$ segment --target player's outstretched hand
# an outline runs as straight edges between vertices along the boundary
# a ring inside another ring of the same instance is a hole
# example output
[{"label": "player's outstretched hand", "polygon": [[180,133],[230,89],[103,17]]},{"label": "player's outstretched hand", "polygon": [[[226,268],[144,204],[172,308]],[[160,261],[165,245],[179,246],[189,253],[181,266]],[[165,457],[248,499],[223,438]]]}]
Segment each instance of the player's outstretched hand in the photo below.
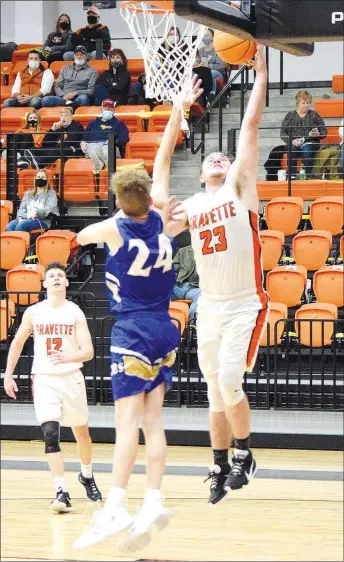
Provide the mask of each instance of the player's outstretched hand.
[{"label": "player's outstretched hand", "polygon": [[15,400],[16,400],[16,394],[14,393],[18,392],[18,388],[16,383],[13,377],[8,377],[5,375],[4,381],[4,385],[5,391],[7,395]]},{"label": "player's outstretched hand", "polygon": [[178,94],[173,96],[173,104],[177,107],[183,108],[184,110],[188,110],[192,104],[201,96],[204,90],[201,88],[202,80],[199,79],[197,75],[194,75],[192,79],[191,86],[186,84],[184,87],[183,91]]},{"label": "player's outstretched hand", "polygon": [[254,69],[257,73],[257,74],[262,73],[266,73],[267,71],[266,61],[264,49],[264,46],[260,44],[257,44],[257,48],[256,55],[254,60],[250,60],[247,64]]},{"label": "player's outstretched hand", "polygon": [[169,223],[171,221],[177,221],[181,220],[182,217],[185,212],[185,210],[181,207],[182,203],[179,201],[177,201],[175,196],[172,196],[169,200],[168,219]]}]

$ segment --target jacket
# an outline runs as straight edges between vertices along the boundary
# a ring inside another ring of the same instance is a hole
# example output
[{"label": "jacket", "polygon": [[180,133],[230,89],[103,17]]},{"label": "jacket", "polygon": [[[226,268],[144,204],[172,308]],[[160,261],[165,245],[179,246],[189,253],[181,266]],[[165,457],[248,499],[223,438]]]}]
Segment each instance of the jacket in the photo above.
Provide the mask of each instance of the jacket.
[{"label": "jacket", "polygon": [[96,85],[100,84],[107,88],[110,98],[114,101],[119,105],[126,105],[128,101],[129,90],[131,81],[130,75],[128,71],[124,68],[122,69],[110,69],[100,74],[97,80]]},{"label": "jacket", "polygon": [[116,118],[114,117],[108,121],[103,121],[100,117],[88,123],[84,135],[84,141],[90,143],[94,143],[107,142],[109,133],[116,134],[116,146],[124,146],[128,143],[129,139],[129,132],[127,126]]},{"label": "jacket", "polygon": [[93,96],[96,82],[98,75],[96,70],[87,63],[80,67],[78,69],[74,63],[62,68],[58,77],[55,87],[55,91],[56,95],[62,97],[70,92],[77,91],[78,95],[85,94],[92,98]]},{"label": "jacket", "polygon": [[72,121],[67,127],[61,127],[54,131],[51,128],[44,137],[42,149],[49,149],[60,145],[61,133],[64,133],[64,147],[67,149],[73,147],[75,150],[75,156],[82,156],[82,152],[80,147],[80,143],[83,139],[84,129],[83,125],[80,122]]},{"label": "jacket", "polygon": [[61,33],[52,32],[48,35],[42,49],[43,52],[45,47],[51,47],[51,53],[65,53],[67,44],[70,39],[73,32],[71,30],[67,30]]},{"label": "jacket", "polygon": [[[314,142],[318,142],[327,136],[327,129],[321,116],[316,111],[309,110],[305,117],[301,118],[296,111],[288,112],[283,121],[281,127],[281,131],[280,135],[282,140],[288,145],[289,133],[289,129],[291,126],[291,139],[301,138],[305,138],[306,141]],[[308,135],[311,129],[318,127],[321,136],[313,137],[309,137]]]},{"label": "jacket", "polygon": [[46,193],[43,193],[34,195],[33,190],[27,191],[22,200],[17,214],[17,218],[27,219],[30,210],[35,209],[37,213],[37,218],[43,220],[50,228],[51,220],[47,218],[49,214],[59,215],[59,212],[57,204],[57,197],[56,192],[52,189],[48,189]]},{"label": "jacket", "polygon": [[193,250],[191,245],[180,248],[173,259],[174,268],[176,272],[176,284],[181,285],[185,283],[189,283],[195,287],[199,287],[199,277],[196,269],[196,265]]},{"label": "jacket", "polygon": [[102,39],[103,43],[103,52],[107,57],[109,51],[111,47],[111,42],[109,28],[99,23],[96,27],[92,28],[88,26],[79,29],[71,35],[67,44],[66,49],[68,51],[74,51],[75,47],[81,45],[85,47],[88,53],[90,53],[96,50],[96,43],[97,39]]}]

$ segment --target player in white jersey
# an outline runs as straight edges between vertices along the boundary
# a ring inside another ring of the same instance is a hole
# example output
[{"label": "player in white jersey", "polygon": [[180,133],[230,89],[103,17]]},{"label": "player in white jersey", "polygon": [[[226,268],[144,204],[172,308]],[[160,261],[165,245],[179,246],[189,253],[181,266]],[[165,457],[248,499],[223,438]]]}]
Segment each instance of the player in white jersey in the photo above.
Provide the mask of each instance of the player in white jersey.
[{"label": "player in white jersey", "polygon": [[10,346],[4,380],[5,391],[11,398],[16,399],[17,386],[13,374],[26,340],[32,333],[34,338],[34,358],[32,367],[34,404],[37,419],[42,427],[45,444],[45,451],[56,491],[56,497],[51,503],[50,508],[58,512],[69,512],[72,508],[70,497],[65,484],[63,456],[60,447],[60,423],[71,427],[76,440],[81,464],[81,471],[78,478],[86,490],[87,498],[91,501],[101,500],[102,496],[96,485],[92,469],[92,442],[89,434],[87,398],[84,377],[80,370],[84,362],[92,359],[94,355],[92,341],[85,316],[79,307],[66,299],[66,290],[68,283],[64,266],[58,262],[52,262],[46,267],[44,286],[47,291],[47,299],[29,307],[25,312],[20,326]]},{"label": "player in white jersey", "polygon": [[[205,192],[196,194],[172,210],[171,233],[176,235],[189,225],[202,294],[198,302],[197,327],[199,364],[207,384],[210,413],[210,432],[214,458],[214,466],[208,474],[211,481],[209,502],[215,504],[223,498],[229,490],[242,488],[255,475],[256,465],[250,450],[250,416],[248,400],[242,388],[244,374],[254,366],[261,334],[267,318],[268,300],[263,288],[258,227],[259,200],[256,188],[259,124],[265,104],[267,73],[263,47],[258,45],[256,59],[252,63],[256,71],[256,77],[239,136],[236,158],[234,163],[223,153],[214,153],[205,158],[201,172],[201,181],[205,186]],[[231,442],[231,432],[235,439],[235,447],[231,466],[228,461],[228,452]]]}]

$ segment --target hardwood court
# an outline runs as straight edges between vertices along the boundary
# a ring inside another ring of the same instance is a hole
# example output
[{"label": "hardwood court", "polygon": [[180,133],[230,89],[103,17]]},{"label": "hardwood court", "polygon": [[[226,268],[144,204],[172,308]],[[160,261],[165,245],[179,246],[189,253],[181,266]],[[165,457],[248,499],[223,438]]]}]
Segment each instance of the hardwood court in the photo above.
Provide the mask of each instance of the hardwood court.
[{"label": "hardwood court", "polygon": [[[203,484],[211,457],[209,449],[185,447],[170,447],[168,453],[168,469],[163,488],[167,505],[173,511],[173,519],[170,525],[150,546],[131,559],[116,553],[117,537],[85,551],[72,551],[71,544],[89,524],[93,512],[101,506],[87,501],[77,480],[77,465],[74,444],[63,444],[67,467],[66,478],[74,509],[72,513],[60,515],[51,512],[47,507],[54,495],[49,472],[43,469],[45,460],[42,443],[14,442],[3,441],[2,445],[1,514],[2,518],[1,539],[1,560],[133,560],[144,559],[185,561],[276,560],[343,560],[343,484],[340,479],[343,473],[343,455],[339,452],[312,451],[268,450],[257,449],[255,453],[260,471],[250,485],[213,508],[207,506],[208,483]],[[110,467],[113,445],[94,445],[94,466],[97,482],[105,496],[111,481]],[[143,473],[133,475],[129,489],[129,512],[134,513],[142,500],[145,478]],[[142,446],[136,469],[143,472],[144,459]],[[38,461],[37,470],[31,470],[30,461]]]}]

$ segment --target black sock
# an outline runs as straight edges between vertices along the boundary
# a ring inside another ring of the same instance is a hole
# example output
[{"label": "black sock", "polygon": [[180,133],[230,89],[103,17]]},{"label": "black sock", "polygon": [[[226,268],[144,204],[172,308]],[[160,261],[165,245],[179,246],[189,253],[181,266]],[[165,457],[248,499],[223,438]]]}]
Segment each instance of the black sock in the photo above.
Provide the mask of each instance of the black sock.
[{"label": "black sock", "polygon": [[248,438],[242,439],[235,439],[234,445],[236,449],[245,450],[243,451],[248,451],[250,447],[250,436],[246,437]]},{"label": "black sock", "polygon": [[228,465],[228,450],[226,449],[218,450],[214,449],[213,451],[214,457],[214,462],[215,464],[220,466],[220,467]]}]

